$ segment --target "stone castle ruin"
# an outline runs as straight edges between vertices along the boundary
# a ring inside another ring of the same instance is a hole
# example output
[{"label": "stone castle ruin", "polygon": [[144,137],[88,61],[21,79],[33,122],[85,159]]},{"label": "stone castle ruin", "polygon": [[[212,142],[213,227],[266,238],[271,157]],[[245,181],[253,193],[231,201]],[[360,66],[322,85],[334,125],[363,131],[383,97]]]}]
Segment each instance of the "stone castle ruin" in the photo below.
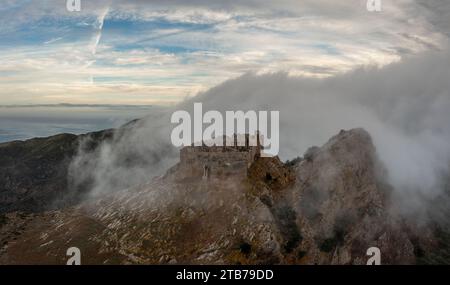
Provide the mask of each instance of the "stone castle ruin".
[{"label": "stone castle ruin", "polygon": [[180,154],[180,162],[178,166],[179,173],[183,173],[183,178],[200,178],[205,179],[216,178],[221,178],[229,176],[240,177],[246,177],[248,170],[254,161],[260,157],[262,148],[261,145],[262,138],[259,134],[255,135],[235,135],[232,138],[224,136],[222,146],[213,145],[208,147],[203,141],[202,146],[187,146],[181,149]]}]

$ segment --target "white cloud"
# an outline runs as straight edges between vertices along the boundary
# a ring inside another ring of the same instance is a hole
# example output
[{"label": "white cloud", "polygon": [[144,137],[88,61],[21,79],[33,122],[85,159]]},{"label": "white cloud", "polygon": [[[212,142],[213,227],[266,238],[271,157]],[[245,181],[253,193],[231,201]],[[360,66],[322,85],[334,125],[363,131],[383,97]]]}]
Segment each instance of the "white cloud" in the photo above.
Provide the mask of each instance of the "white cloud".
[{"label": "white cloud", "polygon": [[[409,0],[383,1],[383,13],[368,13],[363,0],[355,0],[342,2],[330,1],[235,1],[231,4],[214,1],[84,1],[82,13],[68,13],[61,1],[46,0],[40,3],[25,1],[7,1],[6,9],[0,10],[1,34],[11,37],[25,27],[33,26],[38,20],[53,19],[56,26],[36,25],[36,33],[49,35],[40,43],[19,41],[16,45],[4,47],[0,53],[0,71],[8,80],[1,81],[0,100],[3,104],[23,100],[17,96],[26,96],[37,103],[47,95],[36,94],[38,89],[42,92],[62,92],[55,98],[75,100],[78,91],[81,98],[91,91],[91,100],[106,100],[95,93],[100,85],[131,86],[140,94],[149,91],[149,86],[166,87],[167,92],[162,89],[156,94],[146,94],[151,101],[165,93],[169,96],[174,96],[173,90],[179,90],[177,101],[197,90],[203,90],[225,80],[249,72],[263,73],[267,72],[286,71],[291,74],[312,77],[328,77],[364,66],[382,66],[430,49],[440,49],[447,38],[445,14],[448,5],[438,0],[426,2]],[[108,27],[108,21],[125,21],[134,24],[122,29]],[[127,100],[143,104],[142,95],[127,94]],[[46,90],[45,86],[59,86],[59,89]],[[70,86],[80,86],[74,90]],[[137,27],[140,32],[132,30]],[[117,96],[110,97],[118,100]]]}]

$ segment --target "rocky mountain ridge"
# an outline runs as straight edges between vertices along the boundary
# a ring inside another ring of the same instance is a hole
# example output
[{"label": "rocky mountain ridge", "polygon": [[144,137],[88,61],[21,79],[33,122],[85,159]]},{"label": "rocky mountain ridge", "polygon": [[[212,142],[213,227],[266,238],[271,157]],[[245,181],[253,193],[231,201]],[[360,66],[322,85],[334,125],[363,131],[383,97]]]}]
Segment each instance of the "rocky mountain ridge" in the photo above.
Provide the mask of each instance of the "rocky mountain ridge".
[{"label": "rocky mountain ridge", "polygon": [[308,150],[303,157],[286,164],[276,158],[260,158],[252,164],[245,179],[198,179],[179,181],[176,166],[164,176],[154,179],[143,185],[82,202],[75,206],[32,214],[13,212],[2,215],[0,234],[0,264],[65,264],[67,248],[74,246],[81,249],[83,264],[365,264],[368,258],[366,252],[369,247],[378,247],[382,251],[382,264],[413,264],[417,262],[418,249],[425,251],[427,245],[431,247],[437,242],[433,235],[422,235],[420,242],[414,239],[400,217],[391,214],[389,210],[389,185],[383,183],[384,168],[378,160],[370,135],[362,129],[342,131],[321,147],[314,147]]}]

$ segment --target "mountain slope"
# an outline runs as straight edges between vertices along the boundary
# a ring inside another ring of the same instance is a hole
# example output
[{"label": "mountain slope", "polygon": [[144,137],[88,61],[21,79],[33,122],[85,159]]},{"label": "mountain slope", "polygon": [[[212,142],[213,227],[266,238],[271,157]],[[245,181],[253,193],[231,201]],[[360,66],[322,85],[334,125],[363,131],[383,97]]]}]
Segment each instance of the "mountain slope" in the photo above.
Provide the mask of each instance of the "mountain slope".
[{"label": "mountain slope", "polygon": [[111,140],[114,134],[113,129],[83,135],[61,134],[46,138],[37,138],[24,141],[16,141],[0,144],[0,214],[14,211],[37,212],[59,208],[76,203],[88,189],[88,185],[81,185],[74,187],[70,184],[69,165],[81,146],[88,151],[92,151],[103,141]]},{"label": "mountain slope", "polygon": [[383,264],[415,263],[414,247],[399,222],[389,214],[387,203],[388,187],[380,182],[379,177],[383,170],[376,157],[376,152],[369,135],[363,130],[357,129],[349,131],[342,131],[322,147],[309,149],[303,158],[286,166],[277,158],[260,158],[249,168],[248,177],[240,180],[233,177],[206,180],[198,179],[180,182],[176,178],[181,175],[175,166],[164,178],[158,178],[144,185],[87,201],[75,207],[36,214],[8,213],[4,218],[4,225],[0,231],[0,264],[65,264],[67,248],[75,246],[81,249],[83,264],[330,264],[366,264],[366,250],[374,245],[381,249]]}]

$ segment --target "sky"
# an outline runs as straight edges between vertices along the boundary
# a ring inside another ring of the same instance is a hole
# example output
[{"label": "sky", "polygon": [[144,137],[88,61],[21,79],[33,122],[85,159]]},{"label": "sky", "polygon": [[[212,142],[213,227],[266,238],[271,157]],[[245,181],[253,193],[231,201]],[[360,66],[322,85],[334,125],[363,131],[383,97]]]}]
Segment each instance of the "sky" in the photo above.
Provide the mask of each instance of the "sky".
[{"label": "sky", "polygon": [[421,52],[441,49],[448,37],[448,30],[439,27],[444,17],[438,15],[446,6],[445,0],[420,1],[414,0],[382,1],[382,12],[369,12],[366,6],[367,0],[330,1],[320,0],[297,1],[292,0],[270,1],[243,0],[233,1],[190,0],[152,1],[95,1],[81,0],[81,12],[69,12],[64,0],[33,1],[29,0],[5,0],[0,7],[0,105],[82,104],[172,105],[226,81],[248,73],[264,74],[282,71],[292,76],[311,78],[327,78],[364,67],[382,67],[405,59]]}]

